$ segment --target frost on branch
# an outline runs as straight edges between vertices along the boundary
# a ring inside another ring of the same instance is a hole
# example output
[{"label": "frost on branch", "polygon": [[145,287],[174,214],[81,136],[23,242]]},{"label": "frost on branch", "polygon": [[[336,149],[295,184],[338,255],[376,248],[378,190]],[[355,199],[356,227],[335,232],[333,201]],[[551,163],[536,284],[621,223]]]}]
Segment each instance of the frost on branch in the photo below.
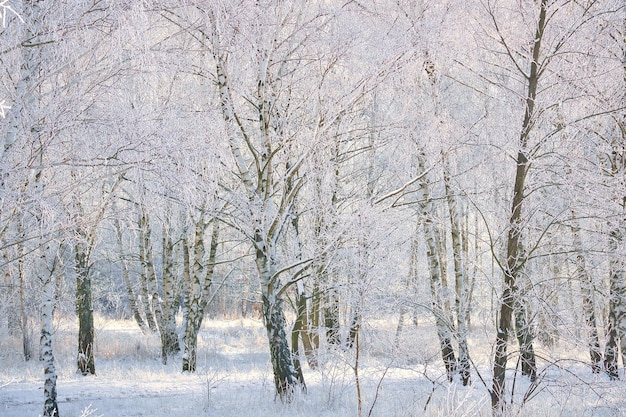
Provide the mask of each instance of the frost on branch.
[{"label": "frost on branch", "polygon": [[9,12],[10,12],[16,16],[23,22],[23,21],[20,15],[10,6],[9,1],[10,0],[0,0],[0,17],[2,21],[2,26],[6,28],[6,20]]},{"label": "frost on branch", "polygon": [[[11,7],[8,0],[0,0],[0,18],[2,21],[2,28],[6,27],[6,22],[7,16],[9,12],[13,13],[16,16],[23,22],[23,20],[19,14]],[[0,103],[0,117],[5,118],[6,114],[6,110],[10,110],[10,106],[6,105],[3,99]]]},{"label": "frost on branch", "polygon": [[10,109],[11,107],[6,105],[4,100],[1,100],[0,103],[0,117],[5,118],[6,114],[6,111]]}]

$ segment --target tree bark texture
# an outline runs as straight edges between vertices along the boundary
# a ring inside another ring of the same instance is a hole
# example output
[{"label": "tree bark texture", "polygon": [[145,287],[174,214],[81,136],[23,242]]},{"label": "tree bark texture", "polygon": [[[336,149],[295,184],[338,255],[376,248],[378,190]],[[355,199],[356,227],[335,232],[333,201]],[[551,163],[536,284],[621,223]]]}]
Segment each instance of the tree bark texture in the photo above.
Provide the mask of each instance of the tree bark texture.
[{"label": "tree bark texture", "polygon": [[52,344],[53,340],[52,334],[53,328],[52,317],[54,309],[55,274],[51,272],[43,281],[42,298],[42,323],[40,343],[42,360],[44,365],[44,399],[43,416],[48,417],[59,417],[59,410],[57,400],[57,392],[56,388],[57,376]]},{"label": "tree bark texture", "polygon": [[147,239],[145,234],[149,232],[144,229],[149,227],[147,216],[143,211],[139,215],[138,219],[139,239],[139,258],[141,274],[140,272],[140,290],[142,303],[147,325],[151,332],[155,333],[158,331],[157,322],[155,319],[155,314],[151,291],[152,285],[150,278],[150,268],[148,264],[152,262],[147,252],[148,252],[146,245],[150,243],[149,235]]},{"label": "tree bark texture", "polygon": [[275,271],[272,265],[272,257],[265,252],[273,250],[267,247],[267,243],[257,229],[255,236],[256,258],[257,269],[260,276],[263,305],[263,316],[268,338],[276,392],[282,401],[290,402],[298,388],[302,388],[304,381],[299,379],[294,366],[290,349],[287,340],[285,318],[283,308],[283,301],[279,293],[281,288],[277,279],[274,275]]},{"label": "tree bark texture", "polygon": [[85,246],[84,239],[87,237],[79,233],[78,241],[75,246],[75,264],[77,284],[76,289],[76,307],[79,323],[77,369],[82,375],[95,374],[94,337],[95,337],[93,313],[92,286],[90,270],[88,250]]},{"label": "tree bark texture", "polygon": [[178,309],[181,292],[181,281],[174,272],[175,254],[175,246],[170,233],[164,226],[163,235],[162,252],[162,273],[161,277],[163,297],[162,298],[162,322],[160,329],[162,344],[162,359],[165,364],[168,357],[176,355],[180,352],[180,348],[178,336],[176,329],[176,314]]},{"label": "tree bark texture", "polygon": [[186,303],[187,317],[185,328],[185,342],[183,348],[183,357],[182,362],[183,372],[196,372],[197,343],[198,333],[201,327],[206,308],[210,304],[211,291],[216,260],[219,234],[219,223],[218,219],[213,219],[210,248],[206,265],[203,265],[204,254],[204,233],[205,227],[204,220],[200,219],[196,224],[194,238],[195,244],[186,248],[188,260],[186,262],[190,271],[185,273],[187,293],[185,297]]},{"label": "tree bark texture", "polygon": [[450,182],[450,173],[447,158],[444,154],[443,158],[444,170],[444,181],[448,206],[448,211],[450,219],[452,247],[454,256],[453,260],[455,276],[455,286],[456,292],[455,303],[457,320],[456,337],[459,346],[458,357],[459,372],[461,377],[462,384],[465,386],[470,383],[470,361],[469,350],[467,341],[468,333],[468,322],[467,317],[469,298],[469,288],[464,256],[460,218],[458,206],[458,200],[452,189]]},{"label": "tree bark texture", "polygon": [[[421,209],[421,224],[424,231],[427,255],[427,259],[430,278],[431,300],[432,310],[434,315],[440,346],[441,353],[447,376],[449,381],[453,380],[457,367],[456,359],[452,342],[452,335],[451,328],[452,321],[446,312],[445,305],[443,297],[440,259],[439,246],[437,245],[436,228],[432,220],[433,210],[432,200],[430,199],[429,182],[425,174],[420,181],[421,199],[420,207]],[[421,150],[418,156],[418,166],[421,172],[425,172],[425,156]]]}]

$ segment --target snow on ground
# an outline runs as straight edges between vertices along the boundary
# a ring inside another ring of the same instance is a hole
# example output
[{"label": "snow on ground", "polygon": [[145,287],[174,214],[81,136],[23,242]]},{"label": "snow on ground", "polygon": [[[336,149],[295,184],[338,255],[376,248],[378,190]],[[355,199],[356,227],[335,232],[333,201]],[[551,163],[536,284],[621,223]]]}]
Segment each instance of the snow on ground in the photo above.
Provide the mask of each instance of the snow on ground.
[{"label": "snow on ground", "polygon": [[[158,337],[151,335],[145,336],[130,322],[99,319],[97,323],[96,376],[85,377],[75,374],[74,355],[76,332],[71,323],[60,321],[55,334],[55,354],[58,370],[58,401],[62,417],[101,416],[122,417],[129,416],[224,416],[273,416],[306,417],[357,416],[357,400],[353,353],[344,351],[324,352],[321,356],[322,368],[315,370],[304,367],[308,393],[299,395],[290,405],[274,400],[273,383],[262,322],[252,320],[232,320],[208,321],[199,338],[198,373],[181,374],[179,357],[162,366],[159,356]],[[473,356],[481,375],[473,373],[473,386],[467,387],[446,381],[437,354],[433,328],[406,328],[400,350],[392,347],[394,326],[381,321],[364,328],[358,372],[362,393],[362,416],[402,417],[423,416],[487,416],[491,414],[488,392],[480,377],[489,385],[489,351],[480,351],[480,346],[489,346],[488,340],[473,340]],[[610,381],[603,375],[595,375],[581,362],[573,359],[541,366],[540,382],[535,388],[511,371],[507,388],[516,388],[510,415],[546,417],[626,417],[626,382]],[[43,376],[41,364],[36,361],[25,362],[20,358],[19,341],[2,334],[0,340],[0,417],[39,416],[43,403]],[[530,390],[529,400],[522,400]]]}]

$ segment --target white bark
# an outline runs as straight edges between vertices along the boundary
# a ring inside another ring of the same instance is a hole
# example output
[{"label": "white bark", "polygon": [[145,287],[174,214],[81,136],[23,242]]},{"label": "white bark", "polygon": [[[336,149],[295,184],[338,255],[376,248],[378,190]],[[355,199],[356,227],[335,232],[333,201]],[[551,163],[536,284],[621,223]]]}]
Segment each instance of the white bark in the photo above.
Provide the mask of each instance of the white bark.
[{"label": "white bark", "polygon": [[41,312],[41,335],[40,342],[41,356],[44,367],[44,399],[43,416],[48,417],[58,417],[59,413],[57,401],[57,392],[56,388],[57,374],[53,349],[53,316],[55,300],[55,292],[57,275],[55,270],[58,262],[57,254],[52,252],[48,245],[43,245],[40,250],[43,252],[40,261],[37,266],[39,275],[43,285],[42,289]]}]

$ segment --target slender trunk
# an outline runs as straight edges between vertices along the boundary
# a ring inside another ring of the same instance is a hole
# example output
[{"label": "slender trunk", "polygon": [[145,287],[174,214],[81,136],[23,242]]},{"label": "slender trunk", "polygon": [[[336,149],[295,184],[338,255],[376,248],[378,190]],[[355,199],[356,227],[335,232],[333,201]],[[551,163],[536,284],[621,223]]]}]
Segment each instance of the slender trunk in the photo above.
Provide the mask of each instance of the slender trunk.
[{"label": "slender trunk", "polygon": [[593,373],[599,373],[602,368],[602,355],[597,326],[593,293],[594,292],[592,279],[587,270],[584,257],[582,251],[582,243],[580,237],[580,228],[573,225],[572,229],[574,249],[576,253],[575,264],[576,269],[575,276],[579,283],[582,299],[582,306],[583,314],[587,330],[587,342],[589,349],[591,364]]},{"label": "slender trunk", "polygon": [[451,236],[454,259],[455,284],[456,294],[455,302],[457,319],[456,337],[458,342],[459,350],[459,370],[463,386],[470,384],[470,360],[467,340],[468,332],[467,310],[468,311],[469,290],[463,247],[457,197],[452,192],[450,181],[450,173],[446,156],[443,154],[444,170],[444,180],[451,227]]},{"label": "slender trunk", "polygon": [[[326,342],[332,346],[340,346],[342,342],[340,320],[340,306],[339,295],[336,289],[328,286],[327,272],[324,272],[324,275],[327,288],[324,295],[324,303],[323,314]],[[321,300],[321,295],[319,295],[319,288],[318,293],[317,300]],[[319,308],[318,310],[317,309],[319,315]]]},{"label": "slender trunk", "polygon": [[314,344],[313,336],[311,329],[311,325],[309,319],[309,314],[307,304],[307,298],[304,286],[301,282],[298,282],[297,287],[298,294],[296,303],[297,307],[298,320],[301,322],[299,334],[303,345],[305,356],[311,369],[317,369],[319,365],[317,355],[317,350],[319,346]]},{"label": "slender trunk", "polygon": [[22,244],[18,244],[19,259],[18,260],[19,292],[19,297],[20,325],[22,337],[22,348],[24,360],[28,361],[32,359],[34,352],[34,337],[26,304],[27,304],[26,294],[27,292],[24,265],[24,249]]},{"label": "slender trunk", "polygon": [[75,266],[77,279],[76,294],[76,306],[79,323],[77,369],[82,375],[95,374],[94,341],[94,327],[93,314],[92,287],[87,249],[83,241],[84,237],[83,234],[79,233],[78,241],[75,246]]},{"label": "slender trunk", "polygon": [[[448,281],[447,254],[447,247],[445,230],[438,227],[433,227],[433,233],[434,242],[437,248],[435,253],[438,258],[438,264],[440,269],[441,293],[442,307],[445,315],[451,318],[452,314],[451,298]],[[453,322],[451,320],[449,325],[453,326]],[[432,207],[433,211],[434,207]]]},{"label": "slender trunk", "polygon": [[44,366],[44,399],[43,416],[50,417],[59,417],[59,412],[56,387],[57,375],[52,343],[53,339],[52,333],[53,331],[52,317],[54,308],[55,274],[51,271],[49,275],[45,278],[43,283],[42,316],[42,323],[40,343],[41,349],[41,353]]},{"label": "slender trunk", "polygon": [[347,339],[345,344],[349,349],[354,348],[355,344],[357,338],[361,323],[361,312],[360,305],[361,307],[360,295],[359,299],[353,308],[348,333]]},{"label": "slender trunk", "polygon": [[523,296],[518,290],[514,297],[514,312],[516,337],[520,348],[521,362],[521,371],[523,376],[529,376],[533,381],[536,376],[536,364],[533,343],[533,337],[528,318],[528,309],[524,302]]},{"label": "slender trunk", "polygon": [[[2,251],[2,262],[5,266],[3,275],[4,277],[4,285],[7,290],[5,293],[3,301],[7,306],[6,318],[7,320],[6,325],[10,336],[16,336],[20,334],[20,320],[19,289],[19,280],[10,260],[10,256],[7,249]],[[2,241],[0,244],[4,246]]]},{"label": "slender trunk", "polygon": [[116,234],[120,253],[120,263],[124,282],[128,298],[129,306],[132,314],[141,331],[145,334],[147,330],[146,325],[141,315],[137,305],[136,298],[131,282],[129,268],[125,258],[122,236],[122,229],[120,219],[115,219]]},{"label": "slender trunk", "polygon": [[294,368],[299,382],[304,386],[304,378],[302,368],[300,361],[299,340],[303,334],[308,332],[304,323],[306,320],[307,315],[306,306],[306,300],[303,294],[299,290],[296,294],[296,319],[293,325],[291,335],[291,343],[292,341],[291,349]]},{"label": "slender trunk", "polygon": [[[418,265],[419,259],[418,255],[419,253],[419,242],[417,230],[420,228],[417,226],[414,236],[411,242],[410,253],[409,273],[405,283],[406,293],[409,296],[415,293],[416,289],[415,285],[418,276],[419,264]],[[406,311],[406,307],[402,304],[400,312],[398,325],[396,330],[395,343],[396,348],[400,348],[401,335],[403,331]],[[413,320],[416,326],[417,324],[416,311],[414,308],[413,316]]]},{"label": "slender trunk", "polygon": [[604,358],[604,367],[611,379],[619,379],[618,368],[618,357],[619,349],[622,348],[622,355],[625,355],[626,331],[626,284],[624,280],[624,272],[623,261],[618,257],[617,252],[622,242],[622,236],[619,229],[616,229],[611,232],[610,239],[610,249],[614,257],[610,263],[610,288],[609,311],[607,331],[607,339]]},{"label": "slender trunk", "polygon": [[180,282],[175,275],[173,270],[175,250],[173,241],[168,231],[164,226],[163,230],[162,259],[163,264],[162,271],[162,287],[163,291],[162,310],[162,325],[160,328],[162,344],[162,360],[164,364],[167,363],[167,358],[176,355],[180,352],[180,347],[178,337],[176,330],[176,313],[179,305],[177,300],[180,296],[179,287]]},{"label": "slender trunk", "polygon": [[311,333],[311,337],[310,337],[313,351],[316,351],[320,348],[320,339],[319,335],[320,327],[321,308],[322,302],[322,295],[320,291],[319,274],[316,274],[314,283],[313,284],[313,288],[311,308],[311,321],[310,325]]},{"label": "slender trunk", "polygon": [[161,330],[160,327],[162,324],[162,300],[159,293],[159,287],[154,262],[154,256],[152,248],[151,228],[149,219],[147,213],[143,211],[140,218],[140,251],[143,268],[143,273],[146,277],[149,300],[155,315],[157,327]]},{"label": "slender trunk", "polygon": [[[518,145],[515,181],[513,191],[513,198],[507,240],[507,258],[504,264],[503,291],[501,300],[495,347],[492,388],[491,392],[492,408],[495,414],[503,412],[505,404],[504,397],[506,364],[508,359],[507,348],[509,333],[512,328],[512,318],[517,291],[517,278],[524,261],[521,249],[522,205],[524,198],[525,181],[530,167],[527,155],[528,141],[533,125],[535,101],[537,93],[540,74],[539,67],[539,62],[542,38],[547,21],[547,0],[541,0],[539,16],[532,51],[532,60],[530,64],[530,73],[526,76],[528,83],[525,113]],[[533,381],[536,377],[536,369],[534,365],[534,352],[532,352],[532,339],[527,325],[519,329],[522,333],[522,341],[523,370]]]},{"label": "slender trunk", "polygon": [[[309,310],[307,306],[307,299],[305,287],[301,278],[296,284],[296,319],[292,331],[292,353],[294,365],[299,380],[304,388],[304,381],[299,356],[299,347],[298,338],[302,340],[306,359],[312,369],[317,368],[317,353],[314,349],[312,343],[310,333]],[[291,219],[291,229],[296,249],[296,260],[301,262],[302,258],[301,240],[299,228],[299,214],[295,208],[296,201],[294,197],[293,203],[289,208],[289,216]],[[289,195],[293,190],[293,177],[289,177],[286,182],[286,191]],[[287,171],[291,169],[291,164],[287,163],[286,167]]]},{"label": "slender trunk", "polygon": [[[452,341],[451,325],[452,321],[446,312],[442,286],[442,269],[440,263],[440,248],[437,244],[437,232],[432,220],[433,210],[432,200],[430,198],[428,178],[424,175],[420,181],[421,199],[420,207],[421,209],[421,219],[417,226],[422,225],[424,231],[426,246],[428,267],[430,277],[431,301],[441,352],[448,380],[452,382],[457,366]],[[421,172],[425,172],[425,156],[421,150],[418,154],[418,166]]]},{"label": "slender trunk", "polygon": [[147,258],[145,233],[144,228],[146,227],[147,221],[144,214],[140,214],[138,222],[139,230],[139,259],[141,268],[140,279],[140,283],[141,299],[147,324],[150,331],[154,333],[158,331],[157,324],[155,320],[155,315],[153,311],[152,298],[150,292],[150,284],[149,273],[147,264],[150,260]]},{"label": "slender trunk", "polygon": [[188,246],[183,249],[187,253],[185,261],[186,267],[185,277],[187,293],[185,297],[187,304],[187,317],[185,329],[185,342],[183,346],[183,353],[182,364],[183,372],[196,372],[198,333],[201,327],[205,311],[211,300],[211,291],[216,260],[219,235],[219,221],[214,219],[208,258],[206,268],[202,264],[205,253],[204,246],[204,235],[205,225],[202,218],[196,223],[194,248]]},{"label": "slender trunk", "polygon": [[427,218],[424,222],[424,227],[426,236],[427,252],[427,257],[430,274],[430,285],[432,301],[431,303],[436,325],[440,346],[442,358],[445,367],[448,380],[452,381],[457,368],[456,360],[452,343],[451,322],[445,310],[442,294],[441,280],[439,274],[440,269],[434,235],[434,224]]}]

